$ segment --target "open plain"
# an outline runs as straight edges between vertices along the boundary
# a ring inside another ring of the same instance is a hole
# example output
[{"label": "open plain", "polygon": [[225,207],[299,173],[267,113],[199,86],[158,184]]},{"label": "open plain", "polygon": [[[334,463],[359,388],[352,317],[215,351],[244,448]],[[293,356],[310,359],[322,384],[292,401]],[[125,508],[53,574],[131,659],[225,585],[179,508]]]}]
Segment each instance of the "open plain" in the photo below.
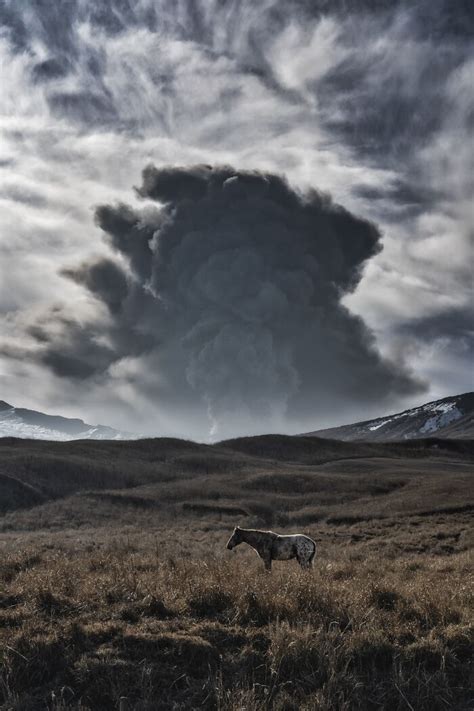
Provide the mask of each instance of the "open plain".
[{"label": "open plain", "polygon": [[[7,439],[0,440],[0,708],[21,711],[41,709],[218,709],[222,710],[371,709],[472,709],[473,593],[472,557],[473,442],[429,439],[402,443],[344,443],[310,437],[265,436],[228,441],[213,446],[165,439],[124,442],[48,442]],[[318,543],[312,571],[302,571],[295,561],[275,563],[269,575],[252,549],[242,545],[233,553],[224,547],[234,525],[307,534]]]}]

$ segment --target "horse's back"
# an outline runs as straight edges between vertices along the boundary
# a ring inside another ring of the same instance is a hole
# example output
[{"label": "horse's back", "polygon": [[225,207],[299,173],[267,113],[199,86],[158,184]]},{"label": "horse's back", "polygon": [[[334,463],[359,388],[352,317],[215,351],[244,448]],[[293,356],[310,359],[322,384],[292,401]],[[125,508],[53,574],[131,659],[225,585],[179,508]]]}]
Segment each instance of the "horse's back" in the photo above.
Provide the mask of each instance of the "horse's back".
[{"label": "horse's back", "polygon": [[296,544],[298,541],[303,542],[308,542],[314,546],[316,546],[315,541],[311,538],[308,536],[304,534],[287,534],[283,535],[280,535],[279,538],[289,539],[293,539]]}]

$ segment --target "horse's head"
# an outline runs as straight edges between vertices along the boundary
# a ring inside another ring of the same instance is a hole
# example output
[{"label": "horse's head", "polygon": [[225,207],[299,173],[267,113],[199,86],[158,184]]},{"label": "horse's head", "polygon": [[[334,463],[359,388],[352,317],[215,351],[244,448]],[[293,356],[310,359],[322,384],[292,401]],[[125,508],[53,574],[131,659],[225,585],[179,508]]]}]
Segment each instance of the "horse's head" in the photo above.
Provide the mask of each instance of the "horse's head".
[{"label": "horse's head", "polygon": [[229,539],[227,543],[227,549],[231,550],[236,546],[242,542],[241,531],[239,527],[237,527],[239,526],[235,527],[233,533]]}]

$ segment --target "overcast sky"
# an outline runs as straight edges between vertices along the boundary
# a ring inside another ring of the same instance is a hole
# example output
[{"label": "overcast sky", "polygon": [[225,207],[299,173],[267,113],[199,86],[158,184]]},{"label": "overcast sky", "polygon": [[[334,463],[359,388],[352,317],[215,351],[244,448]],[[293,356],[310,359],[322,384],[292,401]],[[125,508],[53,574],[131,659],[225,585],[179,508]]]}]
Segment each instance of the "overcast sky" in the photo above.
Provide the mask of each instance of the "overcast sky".
[{"label": "overcast sky", "polygon": [[473,227],[474,5],[466,0],[375,1],[311,0],[194,0],[0,0],[0,320],[0,398],[15,404],[141,432],[203,439],[270,431],[299,432],[370,417],[472,389],[473,323]]}]

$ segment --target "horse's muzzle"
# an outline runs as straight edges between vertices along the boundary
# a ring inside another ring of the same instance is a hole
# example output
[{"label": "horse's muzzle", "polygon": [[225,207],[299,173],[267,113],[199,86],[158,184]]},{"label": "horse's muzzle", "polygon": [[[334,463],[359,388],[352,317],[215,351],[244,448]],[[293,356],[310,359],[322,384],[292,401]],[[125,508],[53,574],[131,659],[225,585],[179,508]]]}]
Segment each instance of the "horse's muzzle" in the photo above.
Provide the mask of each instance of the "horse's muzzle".
[{"label": "horse's muzzle", "polygon": [[226,548],[229,550],[232,550],[233,548],[234,547],[230,544],[227,544]]}]

